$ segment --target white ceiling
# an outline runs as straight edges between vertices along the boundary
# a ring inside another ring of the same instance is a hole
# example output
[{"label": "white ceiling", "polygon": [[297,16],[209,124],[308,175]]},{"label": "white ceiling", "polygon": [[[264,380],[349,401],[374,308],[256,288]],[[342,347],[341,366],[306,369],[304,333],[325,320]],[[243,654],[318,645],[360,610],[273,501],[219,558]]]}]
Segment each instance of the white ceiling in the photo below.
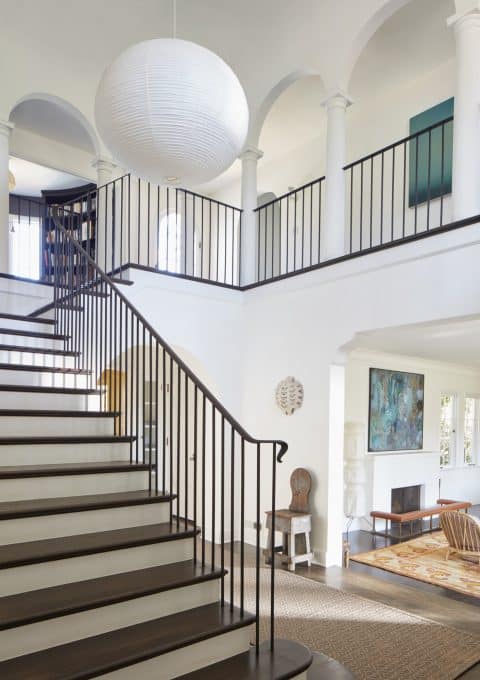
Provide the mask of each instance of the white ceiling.
[{"label": "white ceiling", "polygon": [[17,127],[30,131],[50,139],[93,153],[94,149],[91,139],[83,126],[71,115],[64,111],[57,105],[51,102],[38,99],[30,99],[21,103],[13,109],[10,119]]},{"label": "white ceiling", "polygon": [[365,333],[359,333],[344,349],[348,351],[356,349],[371,350],[391,354],[396,354],[464,365],[476,368],[480,368],[480,317],[465,317],[442,322],[404,326],[379,330]]},{"label": "white ceiling", "polygon": [[13,193],[26,196],[37,197],[41,196],[41,190],[64,189],[81,186],[89,181],[70,174],[43,166],[18,158],[10,157],[9,164],[9,168],[15,176],[16,184]]}]

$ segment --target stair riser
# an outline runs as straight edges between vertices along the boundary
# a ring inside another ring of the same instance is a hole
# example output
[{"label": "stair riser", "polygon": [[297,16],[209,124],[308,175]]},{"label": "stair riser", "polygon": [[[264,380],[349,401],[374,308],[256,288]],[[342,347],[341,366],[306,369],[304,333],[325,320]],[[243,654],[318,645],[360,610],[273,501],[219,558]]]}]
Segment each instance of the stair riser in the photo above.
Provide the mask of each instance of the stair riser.
[{"label": "stair riser", "polygon": [[26,478],[14,479],[0,479],[0,498],[2,502],[46,498],[67,497],[93,494],[118,493],[148,489],[148,473],[144,471],[136,471],[134,472],[123,472],[81,475]]},{"label": "stair riser", "polygon": [[12,594],[31,591],[37,589],[135,570],[193,559],[193,541],[190,537],[177,540],[111,551],[66,559],[9,568],[0,570],[0,597]]},{"label": "stair riser", "polygon": [[130,443],[111,443],[89,443],[67,444],[21,444],[15,445],[11,444],[0,446],[0,465],[6,466],[21,465],[100,462],[105,461],[130,461]]},{"label": "stair riser", "polygon": [[[66,344],[64,339],[55,339],[14,334],[12,334],[8,333],[0,333],[0,344],[13,344],[25,347],[30,347],[50,349],[66,349]],[[51,329],[48,333],[52,333]]]},{"label": "stair riser", "polygon": [[[75,358],[67,356],[15,351],[0,350],[0,363],[10,363],[31,365],[50,366],[66,368],[75,368]],[[19,343],[12,343],[14,345],[18,347]]]},{"label": "stair riser", "polygon": [[141,505],[66,513],[5,520],[0,522],[0,544],[6,544],[18,543],[53,538],[133,527],[161,523],[169,521],[169,502]]},{"label": "stair riser", "polygon": [[100,395],[85,395],[58,393],[53,394],[38,392],[39,393],[29,392],[2,391],[0,386],[0,409],[39,409],[62,410],[100,410]]},{"label": "stair riser", "polygon": [[46,372],[4,369],[0,369],[0,383],[12,385],[58,387],[75,388],[82,389],[91,387],[95,388],[94,383],[90,376],[84,375],[67,374]]},{"label": "stair riser", "polygon": [[7,329],[11,329],[25,331],[29,331],[47,333],[55,333],[55,325],[51,324],[44,324],[30,321],[26,320],[14,320],[0,317],[0,323],[3,328]]},{"label": "stair riser", "polygon": [[160,680],[168,680],[218,662],[235,655],[241,654],[249,649],[249,639],[251,631],[249,626],[223,634],[208,639],[125,668],[99,676],[103,680]]},{"label": "stair riser", "polygon": [[83,417],[30,417],[18,416],[14,417],[0,416],[0,432],[2,437],[41,436],[110,436],[114,434],[114,419],[106,417],[91,418]]},{"label": "stair riser", "polygon": [[219,600],[219,580],[213,580],[160,593],[85,611],[3,631],[0,631],[0,660],[6,659],[118,629],[150,620],[188,610],[192,608],[215,603]]}]

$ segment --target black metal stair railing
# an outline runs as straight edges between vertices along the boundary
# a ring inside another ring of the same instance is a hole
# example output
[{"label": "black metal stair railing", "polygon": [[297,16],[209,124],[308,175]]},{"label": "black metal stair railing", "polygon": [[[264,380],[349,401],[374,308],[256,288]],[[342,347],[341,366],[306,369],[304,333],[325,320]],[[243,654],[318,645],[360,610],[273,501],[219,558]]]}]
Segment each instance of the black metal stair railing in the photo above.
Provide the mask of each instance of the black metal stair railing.
[{"label": "black metal stair railing", "polygon": [[76,216],[74,225],[76,238],[102,270],[120,276],[129,265],[238,287],[240,280],[241,221],[242,211],[238,208],[185,189],[156,185],[128,174],[86,193],[63,206]]},{"label": "black metal stair railing", "polygon": [[[256,646],[260,641],[260,612],[261,524],[263,512],[271,509],[275,521],[276,491],[276,467],[287,451],[287,443],[277,440],[259,440],[249,435],[123,294],[76,239],[76,215],[66,208],[52,208],[54,227],[54,297],[57,332],[68,336],[65,348],[75,353],[76,366],[90,371],[90,386],[102,389],[100,409],[115,412],[115,433],[133,437],[130,453],[131,463],[143,462],[149,465],[149,488],[152,493],[173,494],[169,521],[176,527],[199,527],[202,533],[194,545],[194,559],[206,569],[221,568],[221,605],[253,609],[256,617]],[[270,644],[274,644],[274,545],[270,549],[270,592],[269,596]],[[255,590],[246,587],[247,539],[254,545]]]}]

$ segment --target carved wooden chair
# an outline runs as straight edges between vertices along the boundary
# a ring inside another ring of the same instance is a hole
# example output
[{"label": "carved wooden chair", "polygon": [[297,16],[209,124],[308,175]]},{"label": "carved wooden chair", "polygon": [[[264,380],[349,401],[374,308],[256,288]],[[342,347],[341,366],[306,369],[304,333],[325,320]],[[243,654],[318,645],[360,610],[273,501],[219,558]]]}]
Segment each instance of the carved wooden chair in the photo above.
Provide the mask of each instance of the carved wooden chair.
[{"label": "carved wooden chair", "polygon": [[295,571],[295,564],[306,561],[309,567],[313,558],[310,541],[311,527],[311,517],[308,506],[308,498],[311,487],[311,475],[305,468],[298,468],[293,471],[290,480],[290,484],[292,492],[292,498],[289,508],[276,510],[275,515],[275,527],[272,523],[272,511],[266,512],[267,518],[268,539],[265,553],[268,562],[271,556],[271,551],[275,541],[275,531],[281,532],[283,537],[281,554],[283,562],[287,564],[290,571]]},{"label": "carved wooden chair", "polygon": [[452,553],[473,557],[480,563],[480,520],[468,514],[453,511],[453,512],[448,511],[441,515],[441,525],[449,544],[445,558],[447,561]]}]

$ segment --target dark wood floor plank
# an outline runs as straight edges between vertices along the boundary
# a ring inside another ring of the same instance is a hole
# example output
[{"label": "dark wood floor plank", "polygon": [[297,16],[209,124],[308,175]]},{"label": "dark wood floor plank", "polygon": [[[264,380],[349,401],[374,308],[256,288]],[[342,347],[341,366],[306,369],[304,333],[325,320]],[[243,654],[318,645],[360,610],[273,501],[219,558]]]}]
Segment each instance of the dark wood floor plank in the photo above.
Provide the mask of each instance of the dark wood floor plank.
[{"label": "dark wood floor plank", "polygon": [[58,349],[54,348],[30,347],[1,343],[0,344],[0,351],[19,352],[39,354],[56,355],[60,356],[77,357],[81,355],[78,351]]},{"label": "dark wood floor plank", "polygon": [[40,318],[33,318],[26,315],[21,315],[5,313],[0,313],[0,319],[12,320],[17,321],[24,321],[30,323],[37,323],[42,324],[55,325],[56,323],[54,319]]},{"label": "dark wood floor plank", "polygon": [[113,435],[93,435],[55,436],[37,436],[15,437],[0,437],[0,446],[31,445],[53,445],[92,444],[101,444],[114,443],[118,444],[125,443],[131,443],[135,441],[136,437],[131,436]]},{"label": "dark wood floor plank", "polygon": [[92,637],[9,660],[0,662],[0,677],[4,680],[25,680],[29,678],[37,680],[81,680],[117,670],[187,646],[254,623],[254,617],[235,608],[231,611],[229,607],[223,607],[219,604],[215,603]]}]

